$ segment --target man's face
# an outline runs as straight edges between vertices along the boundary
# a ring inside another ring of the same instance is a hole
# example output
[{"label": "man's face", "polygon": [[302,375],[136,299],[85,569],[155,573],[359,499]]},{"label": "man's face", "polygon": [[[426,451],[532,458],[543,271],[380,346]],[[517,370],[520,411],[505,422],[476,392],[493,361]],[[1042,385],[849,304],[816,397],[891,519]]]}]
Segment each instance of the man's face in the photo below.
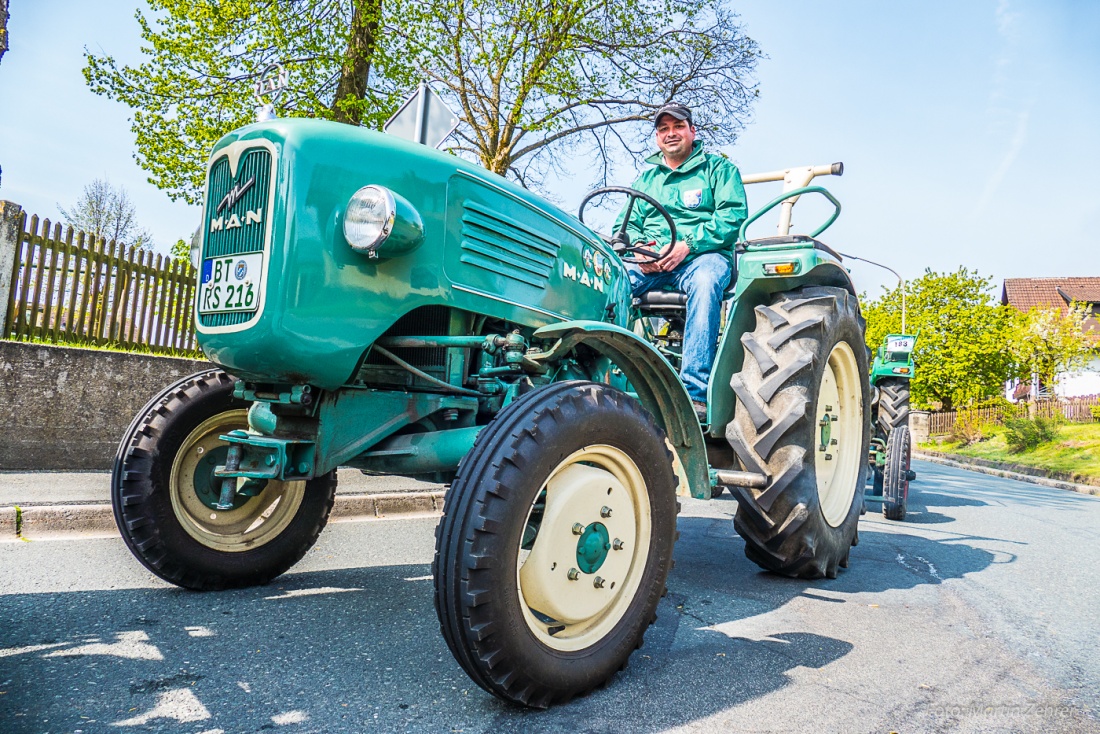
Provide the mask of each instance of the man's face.
[{"label": "man's face", "polygon": [[657,146],[666,157],[676,160],[683,160],[690,154],[695,138],[695,128],[686,120],[680,120],[669,114],[665,114],[660,119],[656,127]]}]

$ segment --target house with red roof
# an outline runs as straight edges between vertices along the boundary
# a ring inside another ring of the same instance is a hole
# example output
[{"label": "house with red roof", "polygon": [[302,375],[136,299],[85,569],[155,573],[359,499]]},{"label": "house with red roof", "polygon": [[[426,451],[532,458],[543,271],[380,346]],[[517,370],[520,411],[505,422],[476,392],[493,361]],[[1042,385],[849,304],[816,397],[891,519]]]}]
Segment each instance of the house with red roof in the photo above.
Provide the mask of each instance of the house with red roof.
[{"label": "house with red roof", "polygon": [[1035,307],[1057,309],[1064,313],[1073,302],[1084,304],[1091,312],[1081,327],[1091,337],[1096,349],[1094,356],[1086,366],[1078,371],[1059,375],[1051,392],[1049,386],[1039,386],[1036,379],[1030,383],[1011,383],[1009,393],[1010,399],[1021,399],[1034,392],[1041,397],[1076,397],[1100,394],[1100,277],[1062,277],[1058,278],[1017,278],[1005,279],[1000,303],[1014,307],[1024,313]]}]

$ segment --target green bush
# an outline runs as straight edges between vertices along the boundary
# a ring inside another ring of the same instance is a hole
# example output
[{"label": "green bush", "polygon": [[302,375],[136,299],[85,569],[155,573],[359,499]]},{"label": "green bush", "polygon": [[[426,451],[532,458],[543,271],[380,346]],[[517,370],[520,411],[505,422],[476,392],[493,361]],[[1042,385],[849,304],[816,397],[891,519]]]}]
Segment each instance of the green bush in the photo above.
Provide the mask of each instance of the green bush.
[{"label": "green bush", "polygon": [[957,411],[955,421],[950,438],[953,443],[968,446],[988,438],[989,432],[989,426],[980,416],[977,410],[963,409]]},{"label": "green bush", "polygon": [[1100,421],[1100,405],[1091,405],[1090,408],[1090,412],[1092,416],[1095,420]]},{"label": "green bush", "polygon": [[1023,418],[1006,418],[1004,422],[1006,443],[1011,452],[1018,453],[1034,449],[1043,443],[1051,442],[1058,437],[1059,421],[1053,418],[1037,417],[1035,419]]}]

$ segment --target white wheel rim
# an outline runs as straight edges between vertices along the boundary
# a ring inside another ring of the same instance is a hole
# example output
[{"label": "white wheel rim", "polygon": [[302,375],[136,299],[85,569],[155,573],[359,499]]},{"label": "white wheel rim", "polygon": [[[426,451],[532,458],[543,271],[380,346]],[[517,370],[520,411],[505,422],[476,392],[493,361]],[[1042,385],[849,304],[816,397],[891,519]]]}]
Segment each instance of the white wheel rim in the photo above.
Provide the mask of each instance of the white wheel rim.
[{"label": "white wheel rim", "polygon": [[[546,490],[543,518],[531,551],[520,550],[517,567],[517,586],[524,619],[535,637],[549,647],[563,652],[588,648],[606,637],[625,614],[638,592],[648,557],[651,533],[651,509],[646,485],[640,469],[621,449],[605,445],[593,445],[575,452],[560,463],[539,490]],[[605,527],[611,547],[598,568],[586,573],[578,559],[578,544],[593,537],[596,523]],[[580,536],[573,531],[576,524],[586,529]]]},{"label": "white wheel rim", "polygon": [[833,347],[823,371],[814,413],[816,422],[814,443],[816,480],[821,511],[827,523],[833,527],[839,526],[847,516],[856,493],[861,463],[866,458],[861,456],[863,432],[862,382],[854,352],[846,342],[839,342]]},{"label": "white wheel rim", "polygon": [[185,532],[204,546],[220,551],[233,552],[247,551],[265,544],[277,536],[290,524],[300,507],[305,491],[305,481],[284,482],[271,480],[262,491],[239,507],[229,510],[212,509],[202,502],[195,490],[194,477],[203,455],[215,448],[228,445],[217,436],[248,427],[247,410],[234,410],[219,414],[203,422],[185,439],[173,462],[169,490],[173,511]]}]

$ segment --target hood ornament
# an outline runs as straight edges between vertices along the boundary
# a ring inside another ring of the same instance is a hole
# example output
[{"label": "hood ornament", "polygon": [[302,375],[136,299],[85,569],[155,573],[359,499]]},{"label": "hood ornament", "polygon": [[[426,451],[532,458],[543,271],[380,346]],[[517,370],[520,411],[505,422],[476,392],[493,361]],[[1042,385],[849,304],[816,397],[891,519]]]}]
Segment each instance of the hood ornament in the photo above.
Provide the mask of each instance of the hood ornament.
[{"label": "hood ornament", "polygon": [[275,105],[289,85],[287,72],[283,66],[277,62],[269,65],[262,71],[255,84],[254,95],[260,105],[256,109],[256,122],[262,122],[276,119]]}]

